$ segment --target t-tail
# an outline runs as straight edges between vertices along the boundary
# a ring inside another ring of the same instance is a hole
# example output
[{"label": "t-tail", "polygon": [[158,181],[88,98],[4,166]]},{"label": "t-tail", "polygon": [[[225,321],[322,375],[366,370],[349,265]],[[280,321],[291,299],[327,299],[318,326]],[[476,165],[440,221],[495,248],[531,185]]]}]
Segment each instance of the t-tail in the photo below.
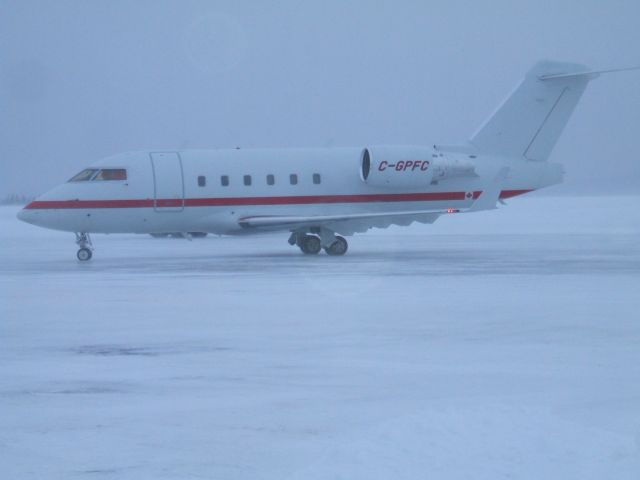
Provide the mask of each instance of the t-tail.
[{"label": "t-tail", "polygon": [[520,158],[536,161],[546,161],[551,153],[586,88],[588,82],[603,73],[639,68],[597,71],[590,71],[585,65],[550,61],[539,61],[527,74],[517,87],[468,141],[481,153]]},{"label": "t-tail", "polygon": [[572,63],[544,60],[535,64],[520,83],[471,137],[465,147],[458,147],[478,154],[530,162],[531,169],[538,163],[540,174],[536,189],[562,182],[563,170],[561,165],[547,162],[551,153],[590,81],[605,73],[640,69],[636,67],[594,71],[583,65]]},{"label": "t-tail", "polygon": [[589,82],[597,74],[590,74],[587,67],[578,64],[542,61],[534,66],[515,89],[489,118],[484,123],[470,139],[470,143],[482,153],[511,157],[522,157],[529,160],[543,161],[547,160]]}]

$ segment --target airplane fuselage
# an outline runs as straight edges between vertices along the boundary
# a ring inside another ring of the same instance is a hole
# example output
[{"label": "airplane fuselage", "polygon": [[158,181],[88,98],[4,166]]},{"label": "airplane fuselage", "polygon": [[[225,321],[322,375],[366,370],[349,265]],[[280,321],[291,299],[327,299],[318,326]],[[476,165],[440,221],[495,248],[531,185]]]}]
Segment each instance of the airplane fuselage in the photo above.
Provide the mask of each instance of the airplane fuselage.
[{"label": "airplane fuselage", "polygon": [[[20,215],[23,220],[49,228],[74,232],[102,233],[207,232],[219,234],[244,234],[258,231],[242,227],[241,219],[263,215],[302,216],[353,214],[364,212],[422,211],[426,209],[463,209],[469,207],[500,168],[508,164],[510,172],[501,189],[500,198],[507,198],[560,182],[563,173],[559,164],[432,150],[421,162],[444,156],[467,157],[475,166],[475,176],[447,178],[415,187],[375,186],[363,181],[361,173],[362,148],[333,148],[329,149],[258,149],[198,150],[174,152],[132,152],[111,156],[91,165],[91,169],[124,169],[127,179],[69,181],[54,188],[27,206]],[[398,178],[414,173],[412,164],[408,169],[392,170]],[[389,161],[381,160],[374,168],[389,168]]]}]

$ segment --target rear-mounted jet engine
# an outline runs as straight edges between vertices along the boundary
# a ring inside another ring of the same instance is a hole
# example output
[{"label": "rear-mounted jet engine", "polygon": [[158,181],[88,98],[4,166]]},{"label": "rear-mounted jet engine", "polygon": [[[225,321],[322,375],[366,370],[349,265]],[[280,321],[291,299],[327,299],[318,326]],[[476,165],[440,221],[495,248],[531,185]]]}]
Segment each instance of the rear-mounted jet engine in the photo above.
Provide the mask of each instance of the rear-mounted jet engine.
[{"label": "rear-mounted jet engine", "polygon": [[360,175],[362,180],[369,185],[379,187],[397,187],[418,188],[451,178],[468,177],[476,176],[474,163],[468,159],[449,154],[436,153],[431,149],[423,147],[407,147],[384,146],[380,147],[368,147],[362,150],[360,161]]}]

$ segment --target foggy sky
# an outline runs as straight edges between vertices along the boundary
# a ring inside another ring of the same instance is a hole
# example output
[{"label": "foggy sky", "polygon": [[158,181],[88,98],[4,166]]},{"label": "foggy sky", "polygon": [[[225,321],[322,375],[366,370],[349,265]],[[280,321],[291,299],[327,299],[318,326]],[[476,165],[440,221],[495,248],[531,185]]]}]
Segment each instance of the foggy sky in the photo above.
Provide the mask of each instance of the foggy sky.
[{"label": "foggy sky", "polygon": [[[409,144],[460,143],[467,139],[536,61],[544,58],[584,63],[596,69],[640,65],[640,1],[492,1],[488,2],[424,1],[355,2],[249,1],[0,1],[0,194],[39,194],[65,180],[99,158],[122,151],[154,149],[315,146],[364,146],[374,144]],[[605,75],[591,83],[551,157],[567,166],[566,184],[549,190],[556,193],[640,193],[640,72]]]}]

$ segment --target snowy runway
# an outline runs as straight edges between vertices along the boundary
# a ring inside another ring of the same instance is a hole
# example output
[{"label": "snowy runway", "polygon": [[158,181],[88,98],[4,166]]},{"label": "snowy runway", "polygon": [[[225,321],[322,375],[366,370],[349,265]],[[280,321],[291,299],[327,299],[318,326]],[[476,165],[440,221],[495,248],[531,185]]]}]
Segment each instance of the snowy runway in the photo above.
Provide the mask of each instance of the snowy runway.
[{"label": "snowy runway", "polygon": [[[352,237],[346,257],[307,257],[286,244],[286,234],[259,237],[180,240],[131,235],[94,237],[95,257],[88,265],[76,262],[73,235],[39,229],[15,221],[16,208],[0,208],[0,470],[3,478],[413,479],[418,478],[639,478],[640,461],[640,197],[534,198],[518,199],[499,211],[443,218],[433,225],[394,229]],[[617,210],[622,201],[632,213]]]}]

